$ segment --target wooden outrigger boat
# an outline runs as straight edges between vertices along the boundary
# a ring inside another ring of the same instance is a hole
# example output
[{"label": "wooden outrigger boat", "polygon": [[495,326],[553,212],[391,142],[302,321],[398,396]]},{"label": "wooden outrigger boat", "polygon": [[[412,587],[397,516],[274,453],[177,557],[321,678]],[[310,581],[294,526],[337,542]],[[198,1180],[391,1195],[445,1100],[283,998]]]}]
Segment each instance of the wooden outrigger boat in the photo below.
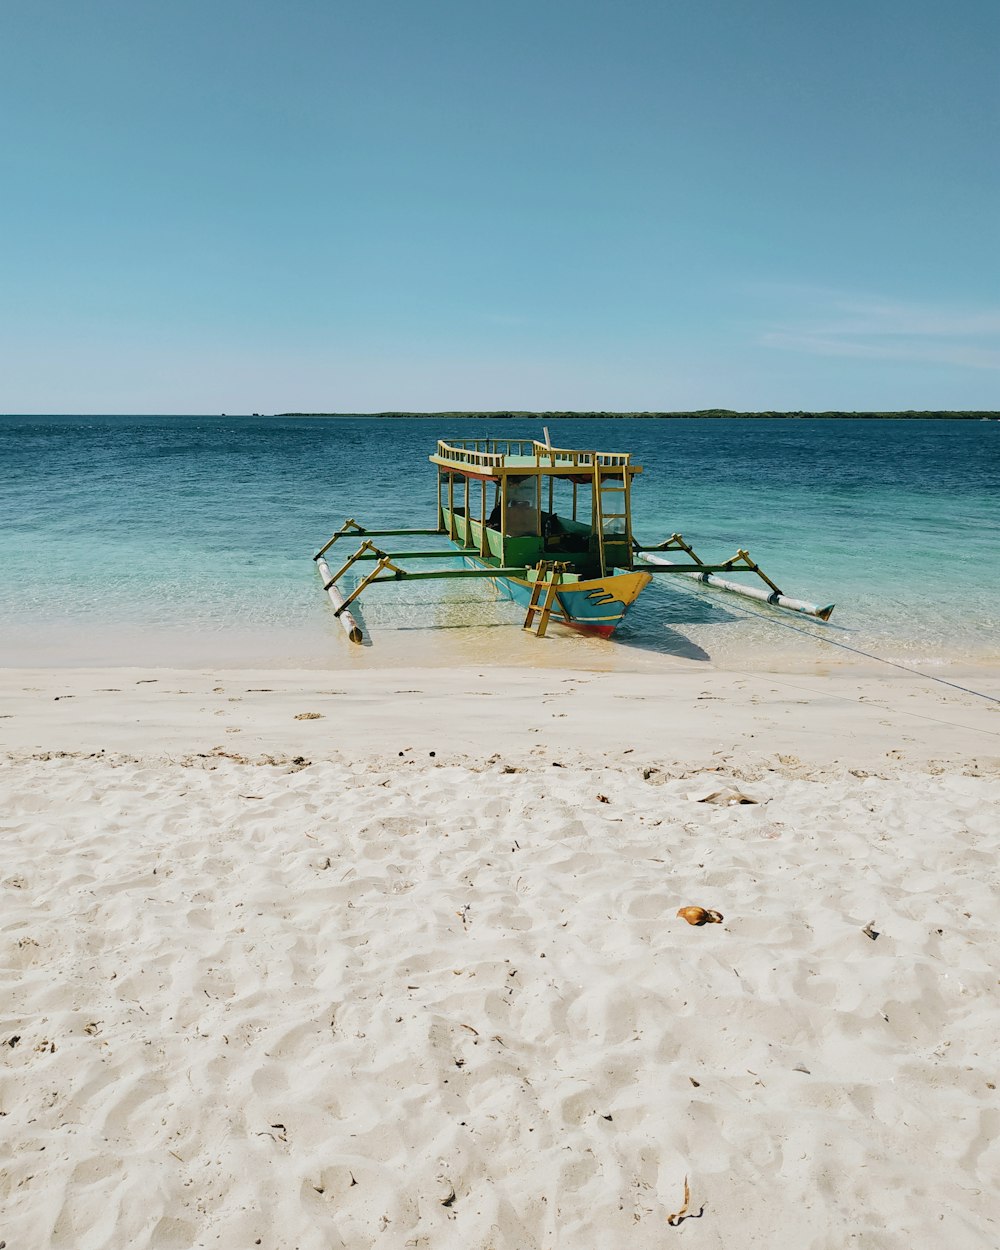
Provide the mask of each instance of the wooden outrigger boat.
[{"label": "wooden outrigger boat", "polygon": [[[553,448],[547,441],[496,439],[441,440],[429,461],[437,467],[437,526],[432,529],[368,530],[351,517],[313,557],[337,615],[352,641],[362,642],[363,634],[349,607],[372,585],[409,579],[488,578],[528,611],[523,625],[543,637],[550,620],[586,633],[610,637],[655,574],[669,573],[698,579],[702,584],[828,620],[834,605],[822,607],[787,597],[742,548],[732,558],[716,564],[703,562],[678,533],[653,546],[640,544],[632,533],[631,498],[633,479],[643,471],[627,454]],[[375,541],[387,538],[426,538],[445,535],[454,550],[385,550]],[[325,554],[343,538],[360,539],[360,545],[337,571],[332,573]],[[371,562],[375,564],[346,596],[338,583],[357,565]],[[406,569],[398,562],[440,561],[460,557],[463,567]],[[718,575],[743,572],[755,575],[764,585],[744,585]]]}]

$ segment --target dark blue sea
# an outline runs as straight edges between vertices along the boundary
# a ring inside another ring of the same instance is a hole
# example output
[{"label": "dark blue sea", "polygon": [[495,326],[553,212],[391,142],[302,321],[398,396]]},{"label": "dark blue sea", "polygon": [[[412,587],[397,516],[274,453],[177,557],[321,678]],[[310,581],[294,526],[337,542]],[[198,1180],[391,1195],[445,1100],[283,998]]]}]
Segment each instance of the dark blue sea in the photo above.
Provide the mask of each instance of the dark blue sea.
[{"label": "dark blue sea", "polygon": [[679,530],[707,560],[746,548],[787,593],[837,606],[830,628],[671,581],[650,589],[611,643],[555,631],[544,641],[520,633],[520,613],[478,582],[413,583],[373,589],[362,612],[373,645],[351,649],[333,618],[310,556],[349,515],[372,527],[434,525],[436,476],[427,459],[439,437],[542,437],[537,420],[333,418],[0,416],[0,665],[162,665],[343,667],[372,664],[535,663],[604,668],[661,664],[665,656],[736,669],[842,665],[859,659],[850,647],[930,669],[1000,662],[1000,421],[765,419],[550,420],[554,445],[630,452],[645,470],[633,494],[635,533],[650,543]]}]

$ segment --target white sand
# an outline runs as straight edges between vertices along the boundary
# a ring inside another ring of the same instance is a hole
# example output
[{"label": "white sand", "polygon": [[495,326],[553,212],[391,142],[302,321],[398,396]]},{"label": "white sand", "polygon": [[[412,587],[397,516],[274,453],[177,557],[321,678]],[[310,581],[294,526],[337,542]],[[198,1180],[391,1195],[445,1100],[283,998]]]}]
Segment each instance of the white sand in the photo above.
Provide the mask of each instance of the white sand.
[{"label": "white sand", "polygon": [[[1000,1245],[998,842],[1000,838],[1000,705],[913,679],[752,677],[690,672],[613,676],[572,672],[206,673],[110,670],[0,673],[0,1237],[10,1249],[386,1247],[613,1250],[619,1247],[990,1248]],[[688,903],[719,909],[725,923],[692,928],[674,914]],[[742,805],[698,801],[726,788],[758,800]],[[694,1217],[670,1228],[688,1177]],[[1000,694],[995,674],[969,683]]]}]

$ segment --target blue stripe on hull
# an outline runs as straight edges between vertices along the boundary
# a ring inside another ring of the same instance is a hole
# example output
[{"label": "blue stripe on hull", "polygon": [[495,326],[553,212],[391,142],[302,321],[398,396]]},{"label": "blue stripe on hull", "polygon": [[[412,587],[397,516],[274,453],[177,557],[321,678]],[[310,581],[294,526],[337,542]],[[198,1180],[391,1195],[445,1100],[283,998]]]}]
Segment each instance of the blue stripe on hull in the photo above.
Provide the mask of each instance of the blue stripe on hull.
[{"label": "blue stripe on hull", "polygon": [[[557,591],[556,598],[569,623],[605,627],[617,625],[623,618],[628,608],[619,601],[602,604],[591,599],[588,592],[582,591],[563,590]],[[498,579],[498,583],[506,587],[514,601],[526,608],[530,602],[532,586],[509,579]]]},{"label": "blue stripe on hull", "polygon": [[[610,589],[604,594],[594,593],[592,581],[591,589],[578,591],[571,588],[557,590],[556,598],[562,617],[553,608],[553,622],[587,630],[595,630],[608,635],[621,623],[631,605],[613,597]],[[534,584],[511,578],[497,578],[495,584],[499,592],[525,608],[529,606]],[[467,562],[475,567],[485,567],[485,563],[467,557]],[[613,578],[594,580],[613,584]]]}]

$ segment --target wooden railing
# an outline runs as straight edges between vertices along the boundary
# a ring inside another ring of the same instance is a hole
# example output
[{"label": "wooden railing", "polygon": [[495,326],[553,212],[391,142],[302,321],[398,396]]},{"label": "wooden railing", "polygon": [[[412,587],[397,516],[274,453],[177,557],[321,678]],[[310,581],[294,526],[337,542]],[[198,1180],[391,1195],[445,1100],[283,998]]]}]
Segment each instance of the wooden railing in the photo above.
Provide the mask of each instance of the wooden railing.
[{"label": "wooden railing", "polygon": [[618,467],[630,464],[630,453],[612,453],[593,451],[582,451],[549,447],[535,440],[533,447],[539,462],[547,460],[554,465],[563,465],[591,467],[595,464],[602,466]]},{"label": "wooden railing", "polygon": [[[460,445],[448,444],[439,440],[437,447],[437,453],[439,457],[461,464],[466,464],[483,468],[498,468],[503,466],[504,453],[485,449],[492,444],[492,440],[464,440]],[[472,442],[476,445],[466,445]]]},{"label": "wooden railing", "polygon": [[438,456],[456,463],[485,468],[503,468],[505,456],[533,457],[537,466],[547,464],[551,467],[590,468],[594,466],[613,468],[630,465],[630,454],[554,448],[535,440],[468,439],[449,443],[439,440],[437,447]]}]

